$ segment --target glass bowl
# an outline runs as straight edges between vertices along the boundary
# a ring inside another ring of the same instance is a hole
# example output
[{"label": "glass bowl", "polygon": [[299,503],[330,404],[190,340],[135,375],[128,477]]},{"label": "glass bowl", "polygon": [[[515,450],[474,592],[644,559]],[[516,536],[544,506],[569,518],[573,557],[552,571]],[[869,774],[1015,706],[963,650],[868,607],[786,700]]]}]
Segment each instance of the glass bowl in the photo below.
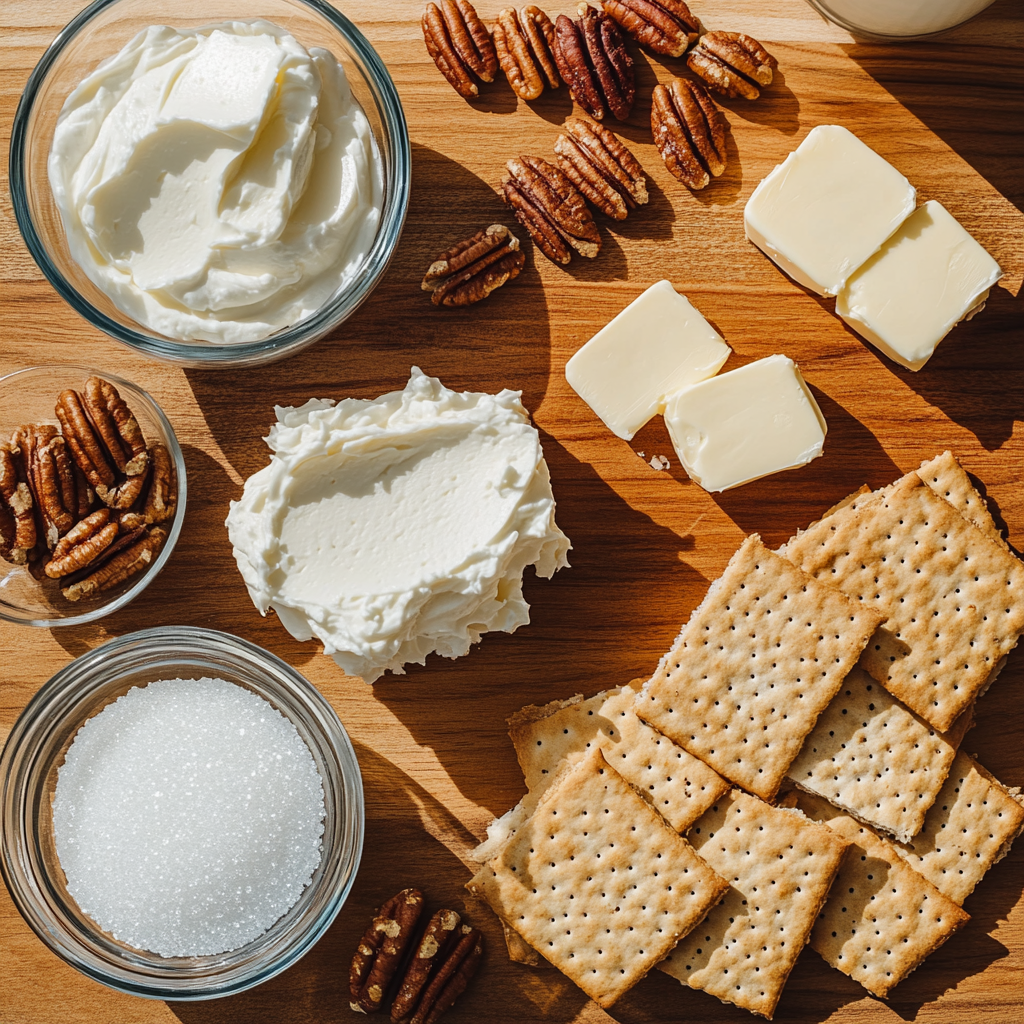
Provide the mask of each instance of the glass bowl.
[{"label": "glass bowl", "polygon": [[[330,704],[302,675],[265,650],[229,634],[193,627],[169,626],[137,632],[106,643],[72,662],[48,681],[31,700],[15,724],[0,757],[0,870],[17,908],[31,928],[54,953],[92,979],[125,993],[166,1000],[203,1000],[237,993],[266,981],[299,960],[329,928],[346,899],[356,875],[362,851],[364,816],[361,774],[350,740]],[[321,862],[296,904],[263,935],[236,950],[215,955],[166,958],[127,946],[106,933],[80,911],[67,889],[54,844],[51,807],[58,770],[74,737],[84,722],[134,686],[165,678],[196,678],[217,677],[247,688],[267,700],[294,725],[311,752],[323,782],[325,811]]]},{"label": "glass bowl", "polygon": [[14,429],[21,424],[56,424],[55,406],[58,395],[67,387],[82,392],[88,377],[96,375],[113,384],[136,417],[148,443],[162,442],[168,450],[176,468],[178,493],[177,508],[172,521],[161,525],[167,530],[167,537],[156,558],[145,571],[104,592],[98,598],[72,603],[63,598],[57,580],[36,580],[25,566],[14,566],[0,558],[0,620],[44,628],[82,624],[96,620],[124,607],[141,593],[158,574],[171,556],[179,536],[185,512],[187,487],[185,463],[173,427],[155,400],[137,385],[105,371],[81,366],[57,364],[24,369],[0,378],[0,439],[9,439]]},{"label": "glass bowl", "polygon": [[[15,115],[10,144],[10,189],[17,222],[31,255],[59,294],[90,323],[114,339],[150,357],[192,367],[249,366],[283,358],[315,342],[348,318],[373,290],[385,270],[398,243],[408,207],[411,160],[408,131],[397,91],[380,57],[352,22],[325,0],[97,0],[78,14],[78,0],[57,0],[52,16],[71,19],[46,51],[29,78]],[[171,339],[146,328],[117,308],[72,258],[47,173],[47,162],[57,118],[68,95],[103,59],[113,55],[140,30],[155,23],[190,29],[230,19],[265,19],[287,30],[305,47],[318,46],[330,50],[341,63],[372,130],[383,177],[383,206],[376,236],[363,264],[350,283],[308,318],[257,342],[225,345]]]}]

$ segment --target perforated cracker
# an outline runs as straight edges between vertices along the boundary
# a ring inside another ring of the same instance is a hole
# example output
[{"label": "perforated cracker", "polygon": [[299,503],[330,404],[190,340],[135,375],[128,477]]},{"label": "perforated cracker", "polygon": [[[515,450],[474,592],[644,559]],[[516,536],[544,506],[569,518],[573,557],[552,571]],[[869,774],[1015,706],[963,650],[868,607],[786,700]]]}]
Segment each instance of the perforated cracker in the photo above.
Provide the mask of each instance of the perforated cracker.
[{"label": "perforated cracker", "polygon": [[802,789],[818,795],[860,820],[885,831],[906,841],[918,832],[952,765],[965,723],[943,735],[910,711],[862,669],[855,667],[820,717],[787,774]]},{"label": "perforated cracker", "polygon": [[997,528],[984,500],[955,456],[948,450],[934,458],[923,462],[917,472],[924,483],[953,506],[965,518],[1007,550],[1007,544]]},{"label": "perforated cracker", "polygon": [[962,904],[988,870],[1008,853],[1014,840],[1024,829],[1024,809],[1019,791],[1009,790],[966,753],[961,751],[955,759],[945,784],[928,814],[923,827],[910,843],[896,845],[897,852],[916,870],[956,903]]},{"label": "perforated cracker", "polygon": [[469,882],[468,889],[485,898],[498,915],[599,1004],[607,1008],[639,980],[703,917],[729,887],[694,851],[606,762],[600,750],[595,750],[545,790],[532,817],[518,828],[510,842]]},{"label": "perforated cracker", "polygon": [[528,786],[531,791],[545,788],[562,762],[575,763],[593,749],[600,748],[611,766],[681,833],[731,788],[729,784],[707,765],[638,718],[632,707],[642,682],[636,680],[627,685],[598,694],[586,700],[577,698],[540,707],[528,706],[509,720],[511,737]]},{"label": "perforated cracker", "polygon": [[880,615],[812,578],[766,548],[755,534],[743,543],[641,693],[635,706],[638,716],[715,769],[719,774],[770,801],[822,710],[827,706],[880,622]]},{"label": "perforated cracker", "polygon": [[770,1019],[788,977],[807,940],[846,851],[848,842],[822,825],[809,821],[799,812],[772,807],[757,798],[736,790],[701,817],[688,834],[694,848],[710,866],[732,884],[727,894],[696,929],[683,939],[659,968],[684,983]]},{"label": "perforated cracker", "polygon": [[901,859],[893,845],[847,815],[837,811],[819,797],[800,793],[794,805],[852,843],[811,934],[810,944],[829,964],[862,984],[871,993],[882,998],[969,920],[969,915]]},{"label": "perforated cracker", "polygon": [[946,731],[986,685],[999,660],[1015,646],[1024,627],[1024,565],[959,513],[912,473],[898,483],[882,500],[860,507],[855,502],[788,542],[785,556],[817,578],[831,581],[864,606],[881,612],[888,619],[861,656],[861,666],[939,731]]}]

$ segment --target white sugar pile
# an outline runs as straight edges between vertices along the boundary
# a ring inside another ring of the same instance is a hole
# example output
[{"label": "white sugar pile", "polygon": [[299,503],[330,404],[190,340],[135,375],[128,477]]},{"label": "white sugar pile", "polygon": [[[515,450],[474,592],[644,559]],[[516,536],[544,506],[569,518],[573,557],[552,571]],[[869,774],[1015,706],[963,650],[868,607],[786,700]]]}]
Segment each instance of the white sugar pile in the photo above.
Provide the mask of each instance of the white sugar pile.
[{"label": "white sugar pile", "polygon": [[160,680],[130,691],[89,720],[77,734],[60,769],[53,804],[54,844],[70,890],[81,909],[104,929],[126,944],[165,956],[207,955],[232,950],[260,936],[295,904],[320,862],[325,809],[322,782],[311,753],[294,726],[259,695],[218,678]]}]

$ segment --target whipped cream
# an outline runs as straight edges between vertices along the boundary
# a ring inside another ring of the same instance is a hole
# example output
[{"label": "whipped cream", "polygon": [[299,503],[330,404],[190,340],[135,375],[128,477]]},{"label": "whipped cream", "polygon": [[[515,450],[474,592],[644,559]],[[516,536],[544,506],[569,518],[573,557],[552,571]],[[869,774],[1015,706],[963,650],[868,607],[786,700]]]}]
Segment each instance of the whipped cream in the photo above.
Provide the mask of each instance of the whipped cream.
[{"label": "whipped cream", "polygon": [[257,341],[309,316],[354,278],[375,238],[382,201],[382,165],[365,114],[352,95],[344,71],[330,52],[315,47],[308,52],[288,33],[264,20],[230,22],[187,31],[156,25],[140,32],[117,54],[102,63],[67,98],[58,120],[48,161],[49,180],[74,259],[120,310],[157,332],[181,340],[231,344]]},{"label": "whipped cream", "polygon": [[402,674],[407,663],[423,664],[431,651],[452,659],[463,655],[490,629],[510,632],[529,622],[529,607],[522,594],[523,572],[529,564],[545,579],[567,564],[568,540],[554,522],[555,503],[540,440],[516,391],[455,393],[413,366],[407,387],[372,400],[310,401],[298,408],[276,408],[277,419],[266,440],[273,453],[269,465],[247,480],[241,500],[231,503],[226,523],[238,566],[254,603],[262,614],[273,608],[288,631],[299,641],[317,637],[344,672],[372,682],[386,671]]}]

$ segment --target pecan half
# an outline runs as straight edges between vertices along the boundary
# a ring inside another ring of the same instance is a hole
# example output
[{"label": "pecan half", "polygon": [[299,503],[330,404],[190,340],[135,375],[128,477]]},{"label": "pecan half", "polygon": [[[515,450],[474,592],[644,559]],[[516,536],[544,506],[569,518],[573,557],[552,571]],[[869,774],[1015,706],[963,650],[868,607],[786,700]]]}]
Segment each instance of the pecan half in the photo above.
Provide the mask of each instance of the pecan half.
[{"label": "pecan half", "polygon": [[554,147],[558,160],[558,165],[588,200],[608,216],[618,220],[625,219],[629,210],[648,202],[645,177],[642,168],[630,150],[608,129],[598,124],[570,116],[565,123],[565,134],[559,135]]},{"label": "pecan half", "polygon": [[720,176],[726,167],[725,125],[717,108],[705,89],[699,84],[675,77],[667,87],[659,83],[653,91],[651,121],[654,140],[669,171],[692,190],[704,189],[712,176]]},{"label": "pecan half", "polygon": [[[163,444],[155,443],[151,449],[151,470],[148,487],[141,514],[145,523],[150,525],[162,523],[172,518],[176,510],[177,494],[177,485],[176,470],[169,451]],[[122,528],[127,517],[122,515]]]},{"label": "pecan half", "polygon": [[423,290],[432,292],[431,299],[434,305],[465,306],[484,299],[493,291],[519,274],[525,263],[525,254],[521,251],[518,239],[503,224],[493,224],[445,251],[428,269],[421,286]]},{"label": "pecan half", "polygon": [[54,547],[51,558],[44,566],[45,574],[54,580],[69,575],[90,565],[113,544],[118,535],[120,525],[112,517],[110,510],[103,508],[93,513],[74,526]]},{"label": "pecan half", "polygon": [[166,538],[166,533],[161,527],[155,527],[148,533],[143,535],[132,545],[120,551],[112,558],[81,581],[62,587],[62,593],[66,599],[73,602],[93,597],[102,592],[113,588],[148,567]]},{"label": "pecan half", "polygon": [[121,510],[130,508],[143,492],[149,461],[149,452],[137,420],[114,386],[107,381],[94,377],[87,381],[84,396],[69,388],[58,396],[55,411],[72,457],[101,501],[107,506]]},{"label": "pecan half", "polygon": [[527,101],[535,100],[541,95],[546,85],[553,89],[560,88],[561,81],[553,54],[555,39],[554,26],[547,14],[536,6],[530,5],[517,12],[513,7],[501,10],[493,30],[493,39],[499,63],[513,89],[519,97]]},{"label": "pecan half", "polygon": [[761,87],[770,85],[777,62],[756,39],[742,33],[716,31],[704,34],[687,59],[688,68],[706,83],[709,88],[730,98],[742,97],[749,100],[758,99]]},{"label": "pecan half", "polygon": [[595,257],[601,248],[601,238],[583,197],[566,175],[556,167],[541,158],[522,156],[507,161],[508,176],[503,181],[503,197],[544,254],[555,262],[566,264],[570,261],[573,248],[586,257]]},{"label": "pecan half", "polygon": [[25,565],[37,542],[37,533],[32,494],[28,484],[26,468],[20,449],[0,441],[0,508],[4,514],[5,526],[0,527],[0,556],[16,565]]},{"label": "pecan half", "polygon": [[484,82],[492,82],[499,66],[494,44],[470,0],[440,0],[440,7],[432,2],[427,4],[421,22],[427,50],[440,71],[458,93],[468,99],[477,96],[479,91],[474,77]]},{"label": "pecan half", "polygon": [[606,13],[616,21],[624,31],[641,45],[658,54],[679,58],[696,40],[699,34],[699,22],[683,0],[603,0],[603,7]]},{"label": "pecan half", "polygon": [[398,893],[382,906],[360,942],[350,968],[350,983],[351,1009],[370,1014],[379,1010],[389,983],[396,972],[405,950],[412,940],[423,906],[423,894],[415,888],[407,888]]},{"label": "pecan half", "polygon": [[38,512],[42,519],[44,530],[43,538],[48,549],[53,550],[61,537],[68,533],[75,524],[78,505],[77,491],[65,440],[59,433],[42,443],[42,435],[36,434],[36,442],[31,451],[29,466],[29,479]]},{"label": "pecan half", "polygon": [[579,18],[575,22],[566,15],[559,15],[555,24],[555,59],[559,70],[574,98],[587,113],[598,121],[603,119],[606,107],[619,121],[628,119],[635,97],[635,76],[633,63],[617,25],[612,19],[583,1],[578,7]]},{"label": "pecan half", "polygon": [[483,937],[481,932],[467,925],[462,925],[458,942],[444,958],[443,962],[424,990],[415,1012],[408,1018],[409,1024],[435,1024],[465,990],[479,967],[483,952]]},{"label": "pecan half", "polygon": [[457,912],[450,910],[439,910],[429,921],[413,958],[410,962],[391,1010],[392,1024],[407,1024],[417,1009],[420,996],[435,968],[445,963],[445,955],[450,948],[450,941],[461,920]]}]

